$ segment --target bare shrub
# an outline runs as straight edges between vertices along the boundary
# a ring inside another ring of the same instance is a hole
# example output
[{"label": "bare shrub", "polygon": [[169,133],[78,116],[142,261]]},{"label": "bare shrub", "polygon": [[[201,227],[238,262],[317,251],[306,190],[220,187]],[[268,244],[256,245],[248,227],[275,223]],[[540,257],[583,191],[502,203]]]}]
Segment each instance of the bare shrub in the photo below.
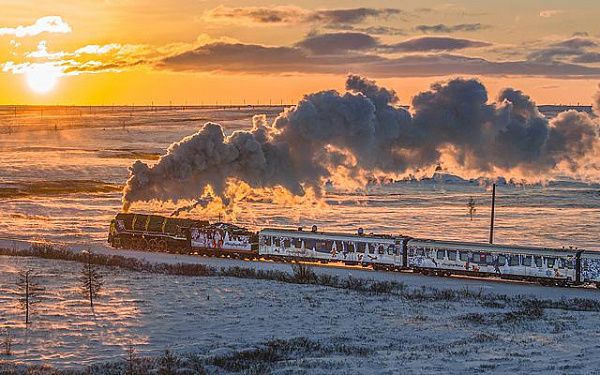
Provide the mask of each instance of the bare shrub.
[{"label": "bare shrub", "polygon": [[177,371],[179,366],[180,361],[179,357],[175,354],[169,349],[166,349],[164,355],[160,358],[159,362],[160,366],[158,370],[158,375],[177,375]]},{"label": "bare shrub", "polygon": [[317,280],[317,276],[311,267],[305,264],[301,263],[297,263],[292,265],[292,273],[293,271],[292,280],[295,282],[306,284],[315,283]]}]

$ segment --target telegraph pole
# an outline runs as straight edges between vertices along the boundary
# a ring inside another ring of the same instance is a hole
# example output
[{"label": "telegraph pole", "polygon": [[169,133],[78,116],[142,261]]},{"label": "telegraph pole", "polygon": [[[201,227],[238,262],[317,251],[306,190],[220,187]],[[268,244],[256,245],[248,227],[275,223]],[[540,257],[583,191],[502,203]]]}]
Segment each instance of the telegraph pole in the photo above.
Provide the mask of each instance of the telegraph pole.
[{"label": "telegraph pole", "polygon": [[494,226],[495,205],[496,188],[496,184],[494,182],[493,186],[492,193],[491,214],[490,227],[489,244],[493,244]]}]

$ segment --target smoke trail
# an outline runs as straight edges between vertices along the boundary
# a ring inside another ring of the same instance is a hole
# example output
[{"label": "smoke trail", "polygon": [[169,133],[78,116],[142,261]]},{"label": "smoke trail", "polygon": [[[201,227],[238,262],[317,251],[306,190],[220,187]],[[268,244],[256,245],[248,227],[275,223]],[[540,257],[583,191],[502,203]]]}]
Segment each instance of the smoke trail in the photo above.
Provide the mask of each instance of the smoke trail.
[{"label": "smoke trail", "polygon": [[[588,115],[572,111],[565,112],[550,121],[538,112],[536,105],[526,94],[514,89],[504,89],[494,103],[489,104],[487,90],[478,80],[456,79],[431,85],[431,89],[412,98],[411,112],[399,106],[396,93],[360,76],[350,75],[346,83],[346,92],[324,91],[307,95],[294,107],[285,110],[270,125],[264,116],[255,116],[252,129],[225,136],[222,127],[208,122],[196,133],[173,144],[153,167],[139,161],[132,165],[122,201],[126,210],[132,202],[154,200],[167,201],[194,200],[201,196],[207,186],[212,188],[216,197],[225,198],[227,183],[240,180],[254,189],[280,187],[294,195],[301,196],[309,189],[319,195],[325,181],[340,173],[348,179],[357,180],[370,173],[396,175],[433,166],[443,161],[461,171],[491,176],[529,176],[534,179],[543,179],[552,174],[583,171],[592,155],[598,155],[599,144],[598,125]],[[596,179],[599,174],[595,163],[584,174]]]}]

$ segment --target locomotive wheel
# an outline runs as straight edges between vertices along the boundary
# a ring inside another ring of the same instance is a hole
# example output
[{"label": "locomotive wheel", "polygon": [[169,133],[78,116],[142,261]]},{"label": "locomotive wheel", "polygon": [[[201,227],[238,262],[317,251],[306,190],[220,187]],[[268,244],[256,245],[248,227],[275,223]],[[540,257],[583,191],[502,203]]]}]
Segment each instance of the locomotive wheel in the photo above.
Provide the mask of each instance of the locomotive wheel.
[{"label": "locomotive wheel", "polygon": [[147,250],[148,246],[148,242],[143,238],[137,238],[139,239],[135,240],[134,247],[135,249],[140,250]]},{"label": "locomotive wheel", "polygon": [[130,238],[124,238],[120,240],[121,246],[121,248],[126,249],[131,249],[132,245],[132,242]]},{"label": "locomotive wheel", "polygon": [[150,239],[148,242],[148,249],[153,252],[157,250],[157,240],[155,239]]}]

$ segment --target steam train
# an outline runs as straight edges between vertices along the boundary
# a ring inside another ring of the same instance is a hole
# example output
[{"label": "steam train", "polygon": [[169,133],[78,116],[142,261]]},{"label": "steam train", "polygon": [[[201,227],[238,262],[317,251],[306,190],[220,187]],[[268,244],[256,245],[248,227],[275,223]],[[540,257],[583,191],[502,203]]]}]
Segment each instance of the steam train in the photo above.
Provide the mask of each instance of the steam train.
[{"label": "steam train", "polygon": [[280,261],[338,262],[348,265],[358,265],[379,270],[413,271],[428,275],[448,276],[460,275],[534,281],[545,285],[568,286],[593,284],[600,289],[600,253],[568,248],[555,249],[422,239],[402,236],[367,234],[360,228],[357,234],[321,232],[314,225],[310,231],[265,228],[256,233],[235,225],[226,223],[211,224],[207,221],[128,213],[119,213],[110,224],[108,243],[115,248],[216,256],[225,256],[243,259],[266,259]]}]

